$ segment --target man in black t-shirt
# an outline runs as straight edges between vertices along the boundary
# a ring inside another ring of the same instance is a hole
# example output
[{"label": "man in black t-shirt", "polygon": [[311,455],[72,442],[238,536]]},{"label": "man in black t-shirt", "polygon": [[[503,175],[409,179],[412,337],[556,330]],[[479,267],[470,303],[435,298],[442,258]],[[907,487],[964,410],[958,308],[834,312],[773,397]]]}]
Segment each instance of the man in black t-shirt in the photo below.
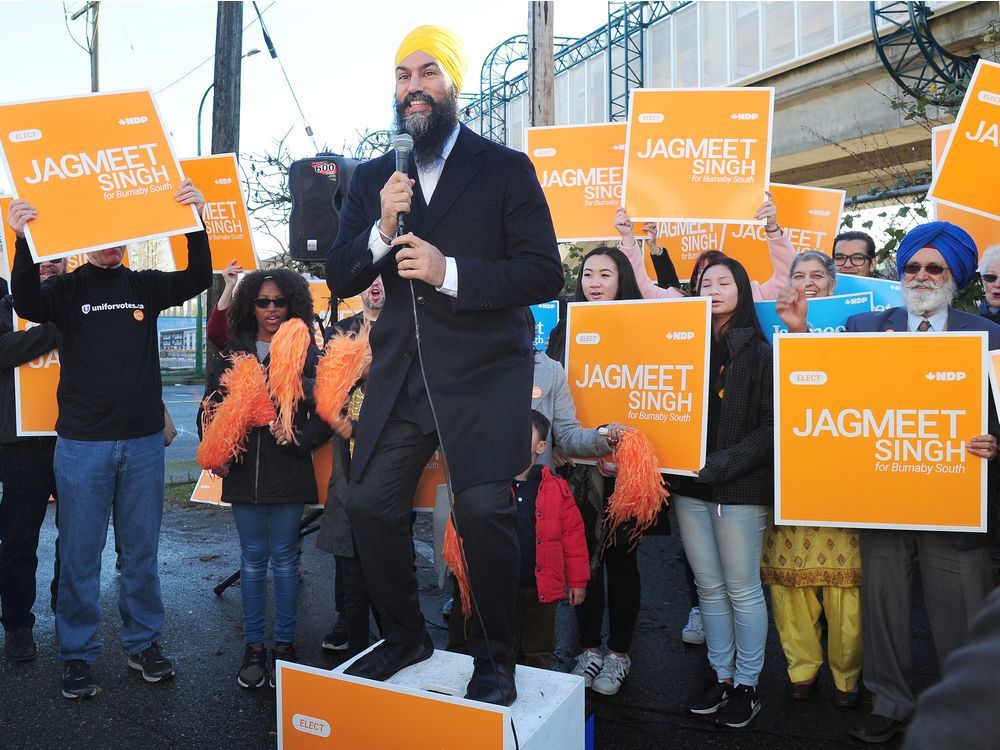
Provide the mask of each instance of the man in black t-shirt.
[{"label": "man in black t-shirt", "polygon": [[[156,320],[161,311],[200,294],[211,284],[212,266],[207,234],[203,231],[188,234],[188,269],[171,273],[150,270],[138,272],[122,266],[123,246],[88,253],[88,262],[71,273],[40,281],[23,234],[26,223],[37,218],[37,210],[24,200],[14,200],[7,220],[18,236],[11,283],[17,314],[38,323],[53,323],[59,333],[61,374],[57,395],[59,409],[54,467],[59,500],[61,566],[56,616],[61,658],[64,662],[62,693],[66,698],[92,697],[99,691],[90,666],[101,652],[100,563],[113,508],[122,561],[119,593],[123,643],[129,667],[140,671],[145,681],[156,682],[174,676],[173,664],[159,650],[164,617],[157,562],[164,484],[164,427]],[[205,198],[185,179],[174,198],[201,211]]]}]

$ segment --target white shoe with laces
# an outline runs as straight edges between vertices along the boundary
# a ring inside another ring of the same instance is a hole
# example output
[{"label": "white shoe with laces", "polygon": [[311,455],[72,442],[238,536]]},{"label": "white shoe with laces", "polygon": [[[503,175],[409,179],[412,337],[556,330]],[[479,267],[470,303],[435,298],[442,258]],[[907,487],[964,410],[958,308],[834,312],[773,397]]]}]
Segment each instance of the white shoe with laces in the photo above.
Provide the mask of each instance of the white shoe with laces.
[{"label": "white shoe with laces", "polygon": [[687,644],[694,645],[700,645],[705,643],[702,619],[699,607],[695,607],[690,610],[687,623],[682,630],[682,641]]},{"label": "white shoe with laces", "polygon": [[618,693],[630,669],[631,661],[628,655],[620,656],[609,652],[605,658],[603,667],[594,679],[591,687],[594,691],[607,696],[611,696]]},{"label": "white shoe with laces", "polygon": [[576,663],[572,671],[572,675],[583,676],[586,688],[590,688],[595,678],[600,672],[604,665],[604,659],[600,653],[589,650],[585,650],[577,656]]}]

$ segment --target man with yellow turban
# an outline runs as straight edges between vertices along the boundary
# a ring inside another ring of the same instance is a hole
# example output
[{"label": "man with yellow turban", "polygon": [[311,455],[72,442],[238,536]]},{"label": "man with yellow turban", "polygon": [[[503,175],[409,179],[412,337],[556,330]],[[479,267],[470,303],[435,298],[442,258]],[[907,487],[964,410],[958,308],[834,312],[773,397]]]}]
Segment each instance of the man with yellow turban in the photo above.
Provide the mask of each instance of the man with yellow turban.
[{"label": "man with yellow turban", "polygon": [[563,274],[550,214],[530,160],[524,155],[482,138],[458,122],[457,103],[466,64],[461,40],[444,28],[423,25],[404,38],[395,58],[396,129],[413,137],[415,160],[406,173],[396,171],[394,151],[357,167],[336,239],[327,259],[326,278],[336,297],[356,296],[381,273],[387,299],[371,338],[373,357],[365,400],[358,426],[346,502],[361,565],[385,635],[385,643],[347,668],[347,673],[381,681],[434,653],[419,605],[409,521],[413,497],[422,469],[439,445],[449,468],[454,501],[453,521],[461,538],[475,607],[468,642],[475,663],[466,698],[509,706],[516,698],[513,657],[513,630],[519,575],[517,516],[510,484],[530,460],[533,341],[524,312],[526,306],[555,299],[563,287]]}]

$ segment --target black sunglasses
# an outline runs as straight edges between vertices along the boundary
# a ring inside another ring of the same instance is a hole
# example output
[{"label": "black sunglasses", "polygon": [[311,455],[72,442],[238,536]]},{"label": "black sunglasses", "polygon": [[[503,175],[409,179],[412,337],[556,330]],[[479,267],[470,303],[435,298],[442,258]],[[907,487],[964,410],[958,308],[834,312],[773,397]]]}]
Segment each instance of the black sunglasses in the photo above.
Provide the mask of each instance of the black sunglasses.
[{"label": "black sunglasses", "polygon": [[992,284],[996,282],[1000,277],[996,274],[986,273],[988,274],[982,274],[981,278],[983,282]]},{"label": "black sunglasses", "polygon": [[939,276],[949,269],[945,266],[935,263],[922,264],[918,263],[907,263],[902,268],[903,273],[910,275],[916,275],[921,269],[925,270],[928,275],[933,276]]},{"label": "black sunglasses", "polygon": [[253,301],[258,309],[266,309],[273,304],[276,308],[281,309],[286,308],[290,302],[287,297],[282,296],[275,298],[257,298]]}]

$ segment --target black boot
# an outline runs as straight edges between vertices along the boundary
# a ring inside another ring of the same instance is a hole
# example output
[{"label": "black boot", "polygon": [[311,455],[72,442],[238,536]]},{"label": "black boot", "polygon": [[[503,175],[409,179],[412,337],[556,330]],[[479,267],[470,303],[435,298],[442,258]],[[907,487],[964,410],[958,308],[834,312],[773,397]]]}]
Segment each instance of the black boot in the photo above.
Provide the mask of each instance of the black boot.
[{"label": "black boot", "polygon": [[467,688],[466,699],[497,705],[511,706],[517,698],[515,679],[515,663],[511,647],[501,642],[469,639],[469,653],[474,657],[474,670]]}]

